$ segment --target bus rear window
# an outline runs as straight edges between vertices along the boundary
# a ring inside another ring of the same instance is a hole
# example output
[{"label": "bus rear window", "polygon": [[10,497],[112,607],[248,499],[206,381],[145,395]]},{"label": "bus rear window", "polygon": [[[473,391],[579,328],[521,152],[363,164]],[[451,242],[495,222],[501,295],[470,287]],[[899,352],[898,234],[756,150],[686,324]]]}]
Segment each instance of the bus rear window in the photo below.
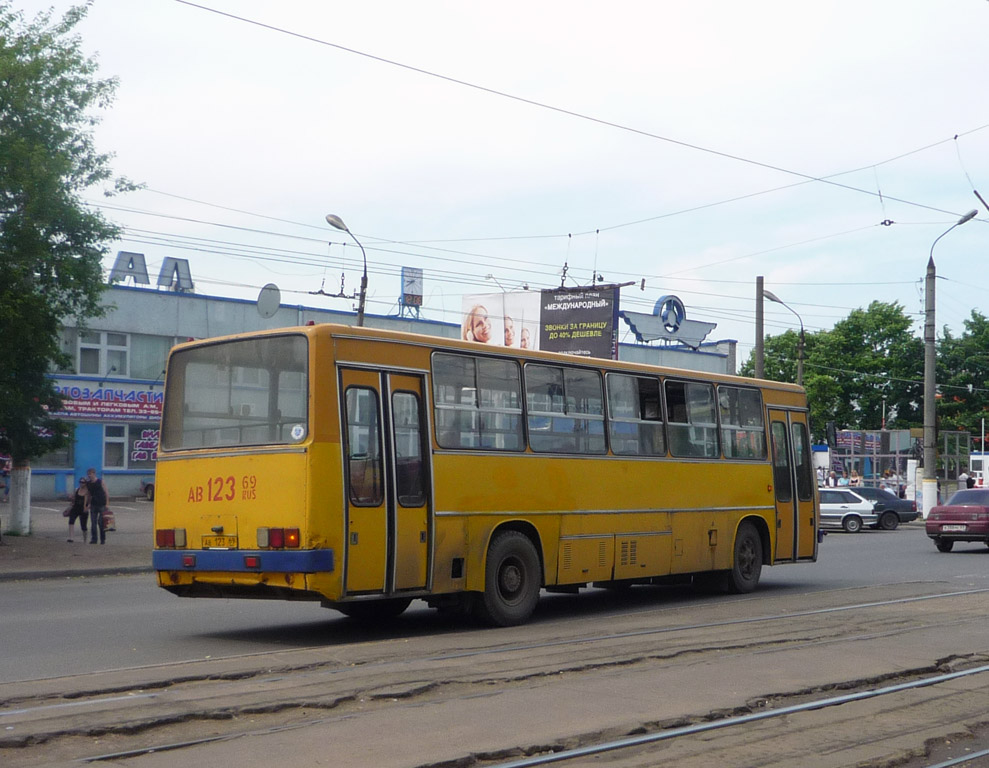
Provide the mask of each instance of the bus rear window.
[{"label": "bus rear window", "polygon": [[301,442],[308,433],[307,407],[308,397],[308,345],[305,336],[287,335],[218,343],[175,352],[169,362],[162,424],[161,443],[163,450],[270,444],[289,444]]}]

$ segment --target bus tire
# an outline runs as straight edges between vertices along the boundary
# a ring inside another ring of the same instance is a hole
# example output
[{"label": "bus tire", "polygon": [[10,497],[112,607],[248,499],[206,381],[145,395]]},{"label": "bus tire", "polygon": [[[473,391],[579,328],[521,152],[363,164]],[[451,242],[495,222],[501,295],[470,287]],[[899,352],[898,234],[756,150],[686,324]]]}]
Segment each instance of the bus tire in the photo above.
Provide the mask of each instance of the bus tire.
[{"label": "bus tire", "polygon": [[755,526],[749,522],[743,522],[738,529],[735,540],[732,566],[726,575],[725,581],[726,591],[736,594],[751,593],[758,585],[763,561],[762,540]]},{"label": "bus tire", "polygon": [[359,621],[371,623],[385,621],[395,618],[406,610],[411,602],[411,598],[390,598],[392,599],[373,600],[333,604],[333,608],[348,617]]},{"label": "bus tire", "polygon": [[535,547],[528,537],[518,531],[508,530],[495,535],[488,550],[485,572],[485,587],[477,606],[479,617],[487,623],[496,626],[511,626],[523,623],[531,616],[537,604],[542,583],[540,560]]}]

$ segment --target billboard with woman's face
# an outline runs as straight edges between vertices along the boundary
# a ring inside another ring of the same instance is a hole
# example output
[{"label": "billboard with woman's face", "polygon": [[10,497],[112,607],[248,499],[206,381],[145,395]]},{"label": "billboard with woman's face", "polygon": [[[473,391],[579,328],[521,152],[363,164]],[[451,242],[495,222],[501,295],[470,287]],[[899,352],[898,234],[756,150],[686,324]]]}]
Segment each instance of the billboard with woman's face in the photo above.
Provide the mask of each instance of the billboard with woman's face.
[{"label": "billboard with woman's face", "polygon": [[462,306],[461,338],[468,341],[520,349],[537,349],[610,359],[614,356],[618,303],[618,289],[611,287],[549,290],[508,293],[465,295]]}]

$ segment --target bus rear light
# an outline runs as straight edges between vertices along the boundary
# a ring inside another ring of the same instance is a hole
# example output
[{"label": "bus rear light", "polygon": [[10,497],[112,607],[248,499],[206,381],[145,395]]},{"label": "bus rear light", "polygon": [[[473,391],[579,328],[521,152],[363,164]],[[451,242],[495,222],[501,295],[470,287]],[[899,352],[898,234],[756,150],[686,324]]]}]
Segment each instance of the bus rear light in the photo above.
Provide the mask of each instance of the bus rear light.
[{"label": "bus rear light", "polygon": [[299,548],[301,540],[300,528],[257,528],[257,544],[259,548],[272,548],[276,549],[287,548]]},{"label": "bus rear light", "polygon": [[157,529],[155,532],[155,543],[157,548],[184,548],[186,545],[186,530],[181,528],[173,529]]},{"label": "bus rear light", "polygon": [[260,557],[255,555],[244,556],[244,561],[245,567],[253,569],[260,569]]},{"label": "bus rear light", "polygon": [[187,555],[183,555],[182,560],[182,564],[184,568],[194,568],[196,564],[196,556],[189,554]]},{"label": "bus rear light", "polygon": [[269,531],[269,546],[273,548],[283,548],[285,544],[285,532],[284,528],[271,528]]}]

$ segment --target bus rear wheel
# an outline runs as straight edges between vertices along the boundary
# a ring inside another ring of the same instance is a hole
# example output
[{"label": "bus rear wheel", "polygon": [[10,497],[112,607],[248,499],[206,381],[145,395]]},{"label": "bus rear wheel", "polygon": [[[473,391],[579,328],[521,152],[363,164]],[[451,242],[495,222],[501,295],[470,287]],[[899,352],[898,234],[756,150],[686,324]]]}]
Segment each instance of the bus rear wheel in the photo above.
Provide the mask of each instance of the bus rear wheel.
[{"label": "bus rear wheel", "polygon": [[520,532],[508,530],[496,535],[489,546],[485,571],[485,587],[477,606],[479,616],[488,623],[497,626],[511,626],[523,623],[531,616],[537,604],[541,587],[541,568],[538,554],[531,540]]},{"label": "bus rear wheel", "polygon": [[373,600],[336,604],[331,607],[336,610],[351,618],[365,622],[372,622],[385,621],[395,618],[407,609],[411,602],[411,598],[393,598],[391,599]]},{"label": "bus rear wheel", "polygon": [[743,522],[739,527],[736,535],[732,568],[726,573],[724,584],[728,592],[738,594],[748,593],[753,591],[759,583],[763,561],[762,540],[754,525],[749,522]]}]

